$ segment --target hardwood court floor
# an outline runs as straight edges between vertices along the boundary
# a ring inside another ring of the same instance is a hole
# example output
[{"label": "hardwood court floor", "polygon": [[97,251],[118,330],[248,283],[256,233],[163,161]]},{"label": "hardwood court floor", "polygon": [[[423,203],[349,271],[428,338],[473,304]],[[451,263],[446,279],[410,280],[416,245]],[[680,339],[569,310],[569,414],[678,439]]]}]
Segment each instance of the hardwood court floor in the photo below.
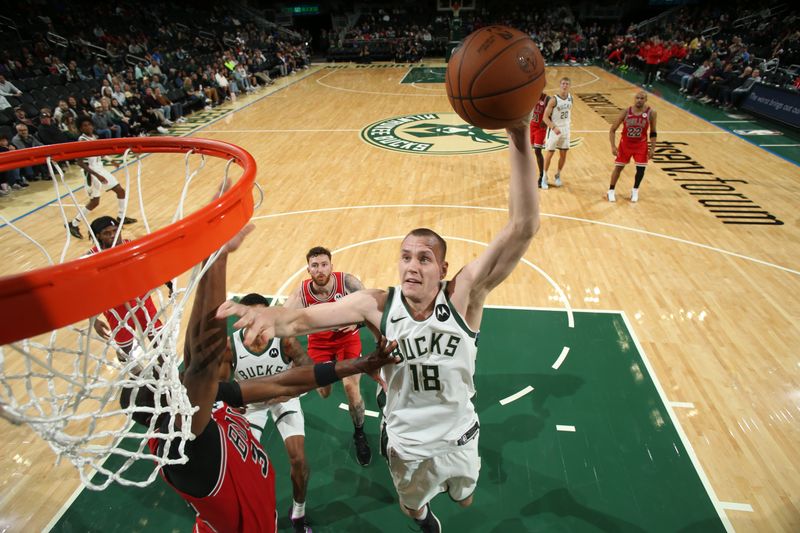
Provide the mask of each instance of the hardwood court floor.
[{"label": "hardwood court floor", "polygon": [[[685,432],[712,489],[712,499],[737,531],[792,531],[800,528],[798,432],[800,371],[796,347],[800,342],[800,252],[798,167],[764,151],[652,95],[648,103],[658,110],[661,151],[649,169],[637,204],[628,201],[633,169],[623,172],[615,205],[604,199],[612,163],[606,119],[632,102],[635,87],[597,68],[550,67],[547,74],[550,91],[564,74],[572,77],[574,101],[572,136],[576,141],[562,176],[566,185],[541,192],[543,225],[525,258],[537,268],[519,268],[490,296],[489,304],[518,306],[622,311],[627,316],[670,402],[669,409]],[[368,287],[384,287],[396,282],[395,257],[399,240],[411,227],[430,226],[451,239],[448,255],[452,273],[477,255],[506,220],[508,163],[500,138],[467,131],[453,119],[442,85],[400,84],[407,67],[319,68],[279,91],[193,134],[238,144],[253,153],[259,164],[258,182],[266,190],[266,199],[255,215],[256,232],[230,262],[229,290],[283,295],[301,278],[306,250],[319,243],[335,250],[334,267],[357,274]],[[53,468],[51,452],[24,428],[8,427],[3,449],[0,521],[12,530],[39,529],[50,521],[77,483],[68,466]],[[158,159],[157,172],[146,173],[148,201],[155,207],[183,176],[181,162]],[[42,209],[20,222],[33,227],[50,223]],[[0,245],[6,255],[13,251],[5,236]],[[72,258],[81,254],[81,246],[73,243]],[[471,154],[477,144],[488,151]],[[440,149],[457,155],[432,155]],[[481,352],[482,361],[496,354]],[[420,154],[402,150],[414,146]]]}]

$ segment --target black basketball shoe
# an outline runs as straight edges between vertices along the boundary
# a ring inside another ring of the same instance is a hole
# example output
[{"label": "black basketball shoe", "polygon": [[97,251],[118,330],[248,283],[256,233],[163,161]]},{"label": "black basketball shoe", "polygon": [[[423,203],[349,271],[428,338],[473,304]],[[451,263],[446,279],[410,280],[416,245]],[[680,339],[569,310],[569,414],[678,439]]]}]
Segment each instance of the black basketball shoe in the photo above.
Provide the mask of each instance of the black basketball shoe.
[{"label": "black basketball shoe", "polygon": [[292,507],[290,504],[288,516],[293,528],[293,533],[313,533],[309,523],[306,521],[306,517],[304,516],[296,518],[292,518]]},{"label": "black basketball shoe", "polygon": [[414,519],[415,523],[421,528],[422,533],[441,533],[441,524],[439,520],[433,513],[431,509],[429,504],[426,505],[428,511],[427,515],[424,520],[420,520]]},{"label": "black basketball shoe", "polygon": [[370,464],[372,453],[365,434],[362,429],[354,431],[354,440],[356,451],[356,456],[358,463],[362,466],[366,466]]}]

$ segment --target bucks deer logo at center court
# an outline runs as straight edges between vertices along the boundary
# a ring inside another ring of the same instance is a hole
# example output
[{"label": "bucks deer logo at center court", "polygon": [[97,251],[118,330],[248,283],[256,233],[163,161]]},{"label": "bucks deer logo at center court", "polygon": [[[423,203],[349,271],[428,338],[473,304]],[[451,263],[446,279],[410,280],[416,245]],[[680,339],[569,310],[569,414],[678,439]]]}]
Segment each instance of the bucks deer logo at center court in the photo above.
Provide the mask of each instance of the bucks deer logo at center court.
[{"label": "bucks deer logo at center court", "polygon": [[487,131],[466,123],[456,113],[426,113],[394,117],[371,124],[362,130],[361,136],[368,144],[391,150],[417,154],[434,155],[447,155],[480,153],[501,150],[507,146],[508,142],[505,131]]}]

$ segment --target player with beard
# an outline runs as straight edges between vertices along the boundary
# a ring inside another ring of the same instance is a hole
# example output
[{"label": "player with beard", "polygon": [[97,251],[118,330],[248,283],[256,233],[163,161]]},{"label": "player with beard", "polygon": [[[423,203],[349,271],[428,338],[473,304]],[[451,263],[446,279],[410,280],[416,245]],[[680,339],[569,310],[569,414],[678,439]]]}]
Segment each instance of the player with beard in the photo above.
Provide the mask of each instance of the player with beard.
[{"label": "player with beard", "polygon": [[[330,251],[324,247],[318,246],[309,250],[306,256],[308,273],[311,277],[303,281],[286,302],[285,307],[299,309],[323,303],[334,302],[347,295],[363,289],[363,285],[358,278],[348,273],[333,271]],[[316,363],[357,359],[361,354],[361,343],[358,327],[354,324],[331,331],[324,331],[308,335],[308,355]],[[342,381],[354,429],[354,441],[357,460],[361,466],[367,466],[371,460],[371,450],[364,432],[365,408],[360,389],[360,375],[345,377]],[[331,386],[318,388],[320,394],[324,399],[330,395]]]}]

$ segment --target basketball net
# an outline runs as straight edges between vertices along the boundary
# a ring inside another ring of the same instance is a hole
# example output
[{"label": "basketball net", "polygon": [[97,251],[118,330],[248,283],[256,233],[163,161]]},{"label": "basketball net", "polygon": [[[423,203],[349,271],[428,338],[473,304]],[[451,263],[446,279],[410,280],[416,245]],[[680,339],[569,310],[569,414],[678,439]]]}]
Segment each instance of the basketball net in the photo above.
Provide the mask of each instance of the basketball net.
[{"label": "basketball net", "polygon": [[[25,423],[46,441],[57,455],[72,462],[78,470],[83,484],[89,489],[102,490],[113,482],[124,485],[145,486],[153,482],[163,465],[186,463],[185,442],[191,439],[191,416],[195,411],[179,378],[179,366],[183,359],[178,353],[178,339],[183,311],[201,276],[219,254],[218,249],[204,264],[172,279],[172,288],[157,287],[108,311],[118,324],[103,336],[94,329],[97,321],[109,322],[108,316],[93,316],[84,321],[46,333],[0,346],[0,416],[15,424]],[[130,167],[135,164],[140,223],[148,234],[152,231],[142,197],[142,157],[129,162],[129,149],[123,156],[125,178],[122,184],[132,197]],[[47,162],[63,224],[69,223],[62,200],[63,190],[74,205],[82,205],[67,185],[62,170],[48,158]],[[185,155],[185,175],[179,202],[171,219],[175,221],[184,218],[184,205],[191,181],[205,164],[205,156],[200,156],[198,168],[190,168],[190,152]],[[177,457],[151,453],[147,440],[153,437],[163,440],[165,451],[175,439],[180,439]],[[135,401],[122,408],[119,399],[123,389],[129,389],[134,400],[140,394],[152,394],[154,401],[146,406],[137,406]],[[43,245],[0,214],[0,221],[21,235],[42,252],[50,264],[55,264]],[[81,227],[89,231],[90,238],[99,249],[98,238],[90,230],[89,221],[84,217]],[[71,235],[65,231],[66,239],[58,262],[64,263]],[[133,422],[136,414],[151,415],[148,426]],[[160,415],[169,414],[168,428],[156,427]],[[114,339],[131,338],[131,343],[122,347]],[[227,182],[231,161],[227,162],[223,182]],[[120,241],[122,227],[118,226],[114,244]],[[147,310],[151,298],[156,312]]]}]

